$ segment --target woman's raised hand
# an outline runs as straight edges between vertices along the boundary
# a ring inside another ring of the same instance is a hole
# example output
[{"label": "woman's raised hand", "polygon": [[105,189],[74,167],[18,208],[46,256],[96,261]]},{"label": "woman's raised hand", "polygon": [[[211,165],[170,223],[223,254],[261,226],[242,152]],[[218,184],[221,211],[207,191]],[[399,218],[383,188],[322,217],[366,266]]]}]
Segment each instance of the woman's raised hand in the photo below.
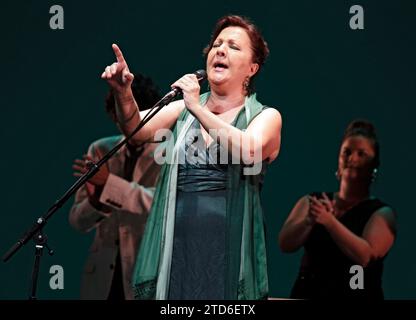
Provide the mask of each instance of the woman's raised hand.
[{"label": "woman's raised hand", "polygon": [[121,51],[117,45],[113,43],[112,48],[115,54],[117,62],[115,62],[111,65],[106,67],[103,73],[102,72],[101,78],[106,80],[113,90],[121,94],[125,92],[130,89],[131,84],[134,78],[134,76],[130,71]]}]

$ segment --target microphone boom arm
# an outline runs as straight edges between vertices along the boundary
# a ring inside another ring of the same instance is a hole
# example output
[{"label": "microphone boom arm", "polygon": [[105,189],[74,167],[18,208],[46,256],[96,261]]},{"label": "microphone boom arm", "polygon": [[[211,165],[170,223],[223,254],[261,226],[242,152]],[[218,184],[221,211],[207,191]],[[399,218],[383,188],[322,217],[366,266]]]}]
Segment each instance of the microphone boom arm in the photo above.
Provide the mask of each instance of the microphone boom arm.
[{"label": "microphone boom arm", "polygon": [[[165,106],[178,96],[182,91],[178,88],[174,88],[155,104],[141,121],[131,134],[128,135],[111,150],[106,154],[96,163],[92,162],[87,172],[83,175],[65,192],[63,196],[56,201],[48,210],[45,214],[38,218],[31,228],[27,230],[15,244],[11,246],[9,250],[2,257],[3,262],[7,262],[15,253],[41,230],[47,223],[49,219],[57,210],[61,208],[72,195],[93,176],[97,173],[101,166],[106,162],[124,145],[147,123]],[[198,76],[198,81],[202,81],[206,79],[206,74],[205,70],[199,70],[194,73]]]}]

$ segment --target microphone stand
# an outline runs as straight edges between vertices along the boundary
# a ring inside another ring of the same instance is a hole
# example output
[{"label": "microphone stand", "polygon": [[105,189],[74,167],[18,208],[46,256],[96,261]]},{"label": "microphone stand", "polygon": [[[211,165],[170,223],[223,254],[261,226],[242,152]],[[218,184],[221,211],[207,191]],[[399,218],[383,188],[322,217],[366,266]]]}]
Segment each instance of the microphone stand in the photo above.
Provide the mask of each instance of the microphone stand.
[{"label": "microphone stand", "polygon": [[96,163],[90,161],[89,171],[80,177],[64,194],[64,195],[53,204],[46,213],[38,218],[31,228],[26,231],[22,236],[2,257],[3,262],[7,262],[17,251],[31,239],[33,238],[35,245],[35,259],[32,274],[32,280],[29,299],[32,300],[36,300],[36,293],[40,262],[44,246],[48,248],[48,252],[51,256],[54,252],[47,246],[47,237],[42,233],[43,229],[53,214],[64,205],[69,198],[83,185],[93,176],[97,173],[101,166],[105,163],[124,145],[158,112],[166,105],[170,103],[180,92],[180,90],[174,89],[166,95],[153,106],[131,134],[126,137]]},{"label": "microphone stand", "polygon": [[32,273],[30,293],[29,300],[37,300],[36,295],[38,275],[39,273],[40,259],[43,253],[43,250],[45,246],[48,250],[48,254],[52,256],[54,254],[53,250],[49,247],[47,243],[47,237],[43,233],[41,229],[33,238],[33,239],[35,243],[35,259],[33,268]]}]

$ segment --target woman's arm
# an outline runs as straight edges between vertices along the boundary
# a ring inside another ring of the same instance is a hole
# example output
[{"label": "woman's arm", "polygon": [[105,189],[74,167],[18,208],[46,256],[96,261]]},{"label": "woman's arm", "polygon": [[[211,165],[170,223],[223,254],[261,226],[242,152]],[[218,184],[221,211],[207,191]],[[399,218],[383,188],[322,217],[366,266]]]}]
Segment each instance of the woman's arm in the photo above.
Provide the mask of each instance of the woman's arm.
[{"label": "woman's arm", "polygon": [[189,74],[184,76],[172,85],[183,90],[184,104],[188,109],[199,121],[212,138],[226,148],[234,157],[238,156],[239,160],[246,164],[251,164],[260,162],[266,159],[270,162],[276,158],[280,149],[280,138],[282,122],[280,114],[277,110],[270,108],[262,112],[252,121],[246,131],[238,129],[221,119],[206,108],[202,108],[199,101],[200,87],[197,78],[195,74]]},{"label": "woman's arm", "polygon": [[374,213],[366,224],[362,236],[358,236],[351,231],[336,218],[332,213],[331,205],[325,202],[325,205],[320,201],[314,198],[311,212],[315,216],[316,222],[322,224],[327,230],[337,245],[343,253],[358,264],[364,267],[372,260],[385,256],[393,244],[395,237],[396,222],[395,221],[395,215],[392,209],[388,207],[381,208]]},{"label": "woman's arm", "polygon": [[282,251],[287,253],[296,251],[303,246],[309,235],[315,223],[315,222],[309,215],[309,201],[308,196],[304,196],[298,201],[290,213],[281,230],[278,237],[279,245]]},{"label": "woman's arm", "polygon": [[[147,114],[148,110],[140,112],[140,102],[135,101],[131,88],[131,84],[135,76],[129,70],[127,63],[121,51],[114,43],[112,47],[118,61],[109,66],[107,66],[101,77],[106,80],[113,90],[116,102],[116,109],[117,119],[122,131],[126,135],[130,135],[138,125],[145,115]],[[138,144],[147,141],[152,141],[157,130],[161,128],[170,128],[175,122],[184,108],[183,102],[177,101],[166,106],[160,111],[131,139]]]},{"label": "woman's arm", "polygon": [[280,114],[276,109],[269,108],[262,112],[251,122],[246,131],[242,131],[221,119],[211,112],[206,108],[200,107],[192,110],[193,113],[198,119],[204,128],[210,135],[213,139],[217,141],[232,154],[241,157],[244,163],[249,164],[267,159],[271,162],[277,157],[280,149],[280,137],[282,122]]},{"label": "woman's arm", "polygon": [[393,211],[389,207],[384,207],[375,212],[367,223],[364,230],[362,237],[357,236],[348,229],[336,219],[332,220],[332,223],[327,225],[327,230],[338,246],[348,257],[365,268],[371,260],[384,257],[390,249],[393,244],[395,238],[394,229],[395,220]]}]

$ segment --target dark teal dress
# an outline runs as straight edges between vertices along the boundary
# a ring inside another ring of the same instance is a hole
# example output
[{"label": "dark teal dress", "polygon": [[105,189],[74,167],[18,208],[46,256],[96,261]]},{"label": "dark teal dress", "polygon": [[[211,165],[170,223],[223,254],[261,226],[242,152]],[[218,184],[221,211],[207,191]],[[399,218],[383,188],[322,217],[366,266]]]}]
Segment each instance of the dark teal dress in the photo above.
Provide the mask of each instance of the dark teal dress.
[{"label": "dark teal dress", "polygon": [[169,299],[173,300],[186,299],[196,300],[225,299],[225,272],[226,214],[227,192],[226,188],[227,178],[227,164],[220,161],[220,155],[228,162],[228,156],[223,148],[215,142],[211,143],[207,149],[201,133],[199,120],[195,119],[186,136],[184,145],[181,151],[184,153],[184,163],[178,165],[177,195],[174,237],[169,290]]}]

